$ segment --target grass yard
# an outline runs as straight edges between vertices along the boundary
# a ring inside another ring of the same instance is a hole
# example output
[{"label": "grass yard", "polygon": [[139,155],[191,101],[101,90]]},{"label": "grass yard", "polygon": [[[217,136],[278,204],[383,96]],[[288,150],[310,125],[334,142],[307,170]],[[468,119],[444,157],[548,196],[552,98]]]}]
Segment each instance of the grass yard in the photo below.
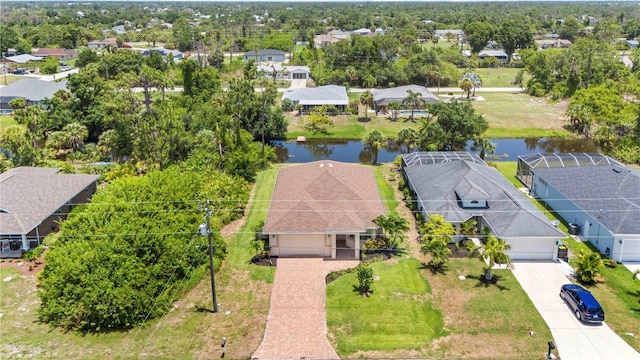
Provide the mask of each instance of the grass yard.
[{"label": "grass yard", "polygon": [[[537,359],[546,349],[546,344],[552,337],[549,329],[518,282],[509,270],[494,270],[494,275],[499,277],[498,285],[486,285],[477,279],[484,273],[484,264],[474,259],[451,259],[446,274],[434,273],[428,269],[421,270],[432,288],[434,307],[442,312],[445,320],[445,330],[451,334],[437,340],[431,351],[434,357],[452,359]],[[459,280],[460,275],[466,276],[466,280]],[[534,331],[534,336],[529,336],[529,331]]]},{"label": "grass yard", "polygon": [[[486,100],[471,102],[478,113],[483,114],[489,125],[486,136],[492,138],[549,137],[556,137],[571,136],[563,127],[566,123],[564,114],[566,110],[566,102],[549,103],[544,99],[532,97],[521,93],[483,93],[479,94]],[[330,128],[327,134],[312,134],[304,130],[305,116],[293,116],[287,113],[285,117],[289,124],[287,139],[294,139],[298,136],[305,136],[309,139],[325,139],[329,138],[344,139],[362,139],[370,130],[379,129],[386,137],[396,137],[399,130],[405,127],[419,128],[421,121],[419,117],[415,121],[411,121],[407,118],[399,117],[397,121],[392,121],[390,116],[375,116],[370,112],[368,121],[355,115],[343,115],[330,117],[334,122],[334,127]],[[349,93],[350,99],[359,97],[359,93]]]},{"label": "grass yard", "polygon": [[208,274],[189,292],[176,302],[167,315],[144,326],[127,331],[117,331],[102,333],[88,333],[66,332],[38,323],[36,311],[40,303],[36,293],[35,276],[24,276],[11,269],[0,269],[0,280],[12,276],[11,281],[0,281],[0,336],[3,340],[0,344],[0,358],[26,357],[36,359],[211,359],[221,357],[220,342],[224,335],[227,339],[227,359],[249,359],[262,340],[268,312],[270,295],[275,268],[253,266],[248,263],[253,254],[249,248],[249,242],[253,236],[252,227],[266,216],[266,212],[277,174],[277,167],[259,174],[246,223],[237,222],[227,227],[228,256],[216,276],[217,297],[222,309],[221,313],[211,313],[212,303],[210,278]]},{"label": "grass yard", "polygon": [[373,293],[370,297],[360,295],[354,288],[358,281],[355,273],[344,275],[327,286],[327,322],[334,347],[340,356],[347,357],[351,356],[377,358],[382,357],[384,353],[389,357],[405,357],[414,352],[430,348],[433,340],[447,334],[443,329],[443,318],[441,313],[433,308],[430,286],[419,273],[420,263],[414,259],[405,259],[396,264],[391,264],[379,262],[371,265],[375,275],[381,278],[372,285]]},{"label": "grass yard", "polygon": [[15,125],[18,123],[14,120],[14,117],[10,115],[0,115],[0,135],[8,126]]},{"label": "grass yard", "polygon": [[23,76],[19,75],[0,75],[0,85],[7,85],[12,83],[23,78]]},{"label": "grass yard", "polygon": [[[473,70],[480,78],[482,81],[482,88],[491,87],[513,87],[515,86],[512,82],[515,78],[517,74],[521,69],[519,68],[511,68],[502,67],[498,68],[477,68]],[[525,72],[523,83],[525,84],[528,79],[528,76]]]},{"label": "grass yard", "polygon": [[489,137],[496,138],[541,137],[569,136],[569,133],[562,128],[567,123],[565,119],[566,102],[550,103],[542,98],[533,97],[520,93],[484,93],[478,94],[483,97],[485,101],[476,101],[472,102],[476,112],[482,114],[489,124],[489,128],[485,134]]},{"label": "grass yard", "polygon": [[[599,283],[593,286],[586,286],[597,298],[605,310],[607,323],[616,333],[636,350],[640,351],[640,336],[631,337],[626,333],[640,334],[640,281],[634,280],[631,272],[625,266],[619,265],[615,268],[603,267],[602,272],[604,283]],[[517,162],[496,162],[499,171],[517,187],[523,187],[522,183],[515,177],[517,166]],[[563,241],[574,254],[583,251],[587,252],[598,251],[589,243],[579,242],[569,236]],[[552,220],[561,220],[554,212],[549,209],[540,201],[532,198],[532,202]],[[566,223],[561,221],[558,227],[564,232],[568,234]],[[574,262],[574,258],[570,256],[570,263]]]}]

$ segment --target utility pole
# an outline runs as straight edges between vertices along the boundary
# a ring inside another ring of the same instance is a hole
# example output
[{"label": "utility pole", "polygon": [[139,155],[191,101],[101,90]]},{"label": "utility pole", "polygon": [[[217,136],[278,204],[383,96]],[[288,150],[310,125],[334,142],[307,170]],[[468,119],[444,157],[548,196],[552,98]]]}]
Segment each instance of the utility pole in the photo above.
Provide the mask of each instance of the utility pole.
[{"label": "utility pole", "polygon": [[206,235],[208,238],[208,250],[210,263],[211,285],[212,289],[213,309],[214,313],[219,311],[219,305],[217,301],[215,285],[214,260],[214,250],[212,240],[212,234],[210,226],[210,216],[213,212],[213,209],[210,209],[210,202],[211,201],[207,200],[204,207],[205,215],[205,222],[200,225],[200,232],[202,236]]}]

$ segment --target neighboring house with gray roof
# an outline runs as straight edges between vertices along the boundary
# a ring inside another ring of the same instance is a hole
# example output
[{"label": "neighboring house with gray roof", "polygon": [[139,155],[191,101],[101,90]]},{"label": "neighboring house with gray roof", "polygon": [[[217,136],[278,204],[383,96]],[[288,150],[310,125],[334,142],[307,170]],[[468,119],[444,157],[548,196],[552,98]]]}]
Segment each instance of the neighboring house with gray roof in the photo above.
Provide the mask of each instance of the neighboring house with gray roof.
[{"label": "neighboring house with gray roof", "polygon": [[66,84],[66,80],[58,82],[53,82],[32,78],[24,78],[2,87],[2,100],[0,103],[0,109],[4,110],[11,109],[9,105],[9,101],[20,98],[26,100],[28,105],[39,106],[43,106],[43,100],[52,98],[55,93],[60,90],[67,90]]},{"label": "neighboring house with gray roof", "polygon": [[386,112],[388,105],[393,102],[403,104],[404,99],[408,97],[408,91],[421,94],[421,98],[424,103],[430,104],[440,102],[439,98],[429,91],[426,87],[418,85],[408,85],[385,89],[375,89],[372,91],[373,99],[373,106],[376,112],[376,116],[380,112]]},{"label": "neighboring house with gray roof", "polygon": [[[593,244],[601,253],[619,262],[640,262],[640,171],[626,167],[617,161],[601,154],[533,154],[528,156],[520,156],[518,174],[524,173],[522,177],[533,193],[543,201],[568,223],[576,224],[577,235]],[[520,162],[530,164],[527,175],[526,168]]]},{"label": "neighboring house with gray roof", "polygon": [[494,168],[489,166],[476,155],[463,152],[459,153],[451,152],[418,153],[402,154],[403,171],[408,185],[415,195],[418,211],[426,218],[432,214],[441,214],[446,221],[454,224],[459,228],[461,224],[469,220],[476,220],[479,231],[486,226],[490,232],[512,246],[508,253],[512,259],[556,259],[558,250],[557,241],[565,237],[531,201]]},{"label": "neighboring house with gray roof", "polygon": [[275,64],[271,65],[261,65],[257,66],[257,71],[259,76],[266,78],[272,79],[275,71],[276,80],[280,80],[284,79],[288,80],[295,79],[308,79],[310,76],[310,68],[307,66],[283,66],[280,64]]},{"label": "neighboring house with gray roof", "polygon": [[483,50],[478,53],[478,58],[482,60],[489,58],[494,58],[498,60],[498,62],[505,63],[508,59],[508,55],[502,50]]},{"label": "neighboring house with gray roof", "polygon": [[272,49],[259,49],[261,50],[251,51],[245,53],[243,58],[245,62],[253,58],[257,63],[269,62],[268,63],[280,62],[284,62],[286,57],[285,53],[281,51]]},{"label": "neighboring house with gray roof", "polygon": [[303,88],[292,90],[288,90],[282,95],[282,100],[288,99],[292,101],[294,105],[301,105],[303,112],[307,112],[312,108],[316,106],[335,106],[340,111],[344,111],[348,105],[349,101],[345,86],[329,85],[324,86],[313,88]]},{"label": "neighboring house with gray roof", "polygon": [[373,171],[370,167],[327,160],[322,160],[305,164],[283,167],[279,171],[263,230],[263,234],[268,234],[271,254],[275,256],[310,256],[359,258],[362,245],[366,239],[375,237],[378,227],[372,220],[378,216],[386,214]]},{"label": "neighboring house with gray roof", "polygon": [[61,174],[57,168],[17,167],[0,174],[0,242],[1,246],[0,257],[19,257],[23,252],[36,247],[40,245],[45,236],[51,232],[59,230],[59,222],[65,219],[70,211],[77,205],[86,203],[91,196],[96,191],[98,175]]},{"label": "neighboring house with gray roof", "polygon": [[30,54],[20,54],[22,55],[17,55],[5,57],[2,61],[9,62],[10,62],[18,64],[25,64],[31,61],[40,61],[44,58],[40,56],[34,56]]}]

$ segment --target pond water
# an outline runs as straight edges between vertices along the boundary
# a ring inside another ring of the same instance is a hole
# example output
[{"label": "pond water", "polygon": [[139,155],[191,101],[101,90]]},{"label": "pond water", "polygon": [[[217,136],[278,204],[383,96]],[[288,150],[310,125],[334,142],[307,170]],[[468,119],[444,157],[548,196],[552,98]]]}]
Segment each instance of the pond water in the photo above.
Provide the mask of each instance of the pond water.
[{"label": "pond water", "polygon": [[[371,153],[365,150],[360,140],[307,140],[306,142],[286,141],[275,141],[271,143],[275,148],[279,162],[303,163],[326,159],[350,163],[370,163],[372,159]],[[597,148],[592,142],[585,140],[554,138],[522,138],[518,139],[490,139],[496,146],[495,154],[487,154],[485,161],[516,161],[519,155],[535,153],[572,152],[576,153],[585,152],[598,152]],[[391,162],[404,150],[391,141],[386,148],[379,150],[378,162]],[[467,149],[471,146],[472,140],[467,145]]]}]

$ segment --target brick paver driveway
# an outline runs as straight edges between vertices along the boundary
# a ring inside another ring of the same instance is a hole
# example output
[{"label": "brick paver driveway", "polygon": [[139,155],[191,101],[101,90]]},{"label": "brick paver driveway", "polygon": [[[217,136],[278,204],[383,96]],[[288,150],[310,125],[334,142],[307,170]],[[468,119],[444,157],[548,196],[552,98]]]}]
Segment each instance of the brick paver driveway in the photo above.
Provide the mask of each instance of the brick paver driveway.
[{"label": "brick paver driveway", "polygon": [[277,264],[275,279],[271,297],[270,306],[264,338],[261,344],[253,355],[253,359],[273,359],[296,358],[317,359],[340,359],[327,338],[325,276],[332,271],[357,266],[358,261],[354,260],[339,261],[316,258],[279,258]]}]

